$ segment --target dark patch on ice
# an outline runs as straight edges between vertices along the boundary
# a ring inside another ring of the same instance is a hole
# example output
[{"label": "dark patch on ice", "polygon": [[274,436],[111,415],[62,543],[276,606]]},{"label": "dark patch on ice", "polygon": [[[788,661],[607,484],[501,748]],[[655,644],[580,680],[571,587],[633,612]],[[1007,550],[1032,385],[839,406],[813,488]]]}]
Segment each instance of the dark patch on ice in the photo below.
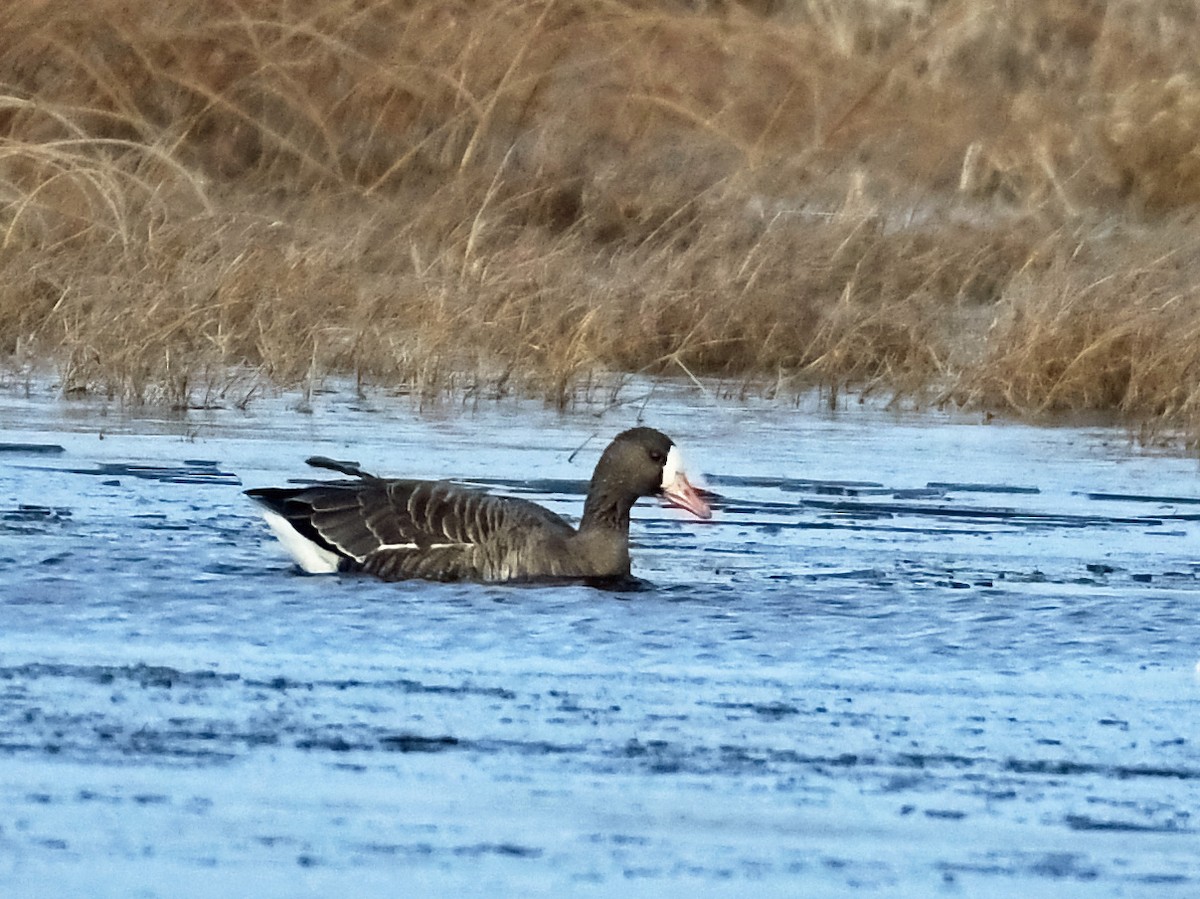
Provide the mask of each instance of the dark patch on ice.
[{"label": "dark patch on ice", "polygon": [[982,863],[954,862],[938,862],[936,868],[952,879],[955,874],[967,874],[1004,877],[1011,878],[1026,874],[1041,878],[1066,879],[1089,881],[1097,879],[1100,873],[1095,867],[1087,863],[1086,858],[1077,853],[1055,852],[1027,859],[1020,857],[1008,864],[1002,862]]},{"label": "dark patch on ice", "polygon": [[28,522],[59,521],[71,517],[71,510],[63,508],[55,508],[31,504],[18,504],[16,508],[10,509],[0,509],[0,520],[8,522]]},{"label": "dark patch on ice", "polygon": [[1132,765],[1112,765],[1078,762],[1066,760],[1026,760],[1010,759],[1004,764],[1007,770],[1017,773],[1062,776],[1099,775],[1115,779],[1156,778],[1187,780],[1200,779],[1200,769],[1194,769]]},{"label": "dark patch on ice", "polygon": [[53,444],[24,443],[0,442],[0,453],[9,454],[50,455],[64,453],[65,449],[61,445]]},{"label": "dark patch on ice", "polygon": [[122,666],[92,665],[74,665],[54,663],[28,663],[17,666],[0,666],[0,679],[25,681],[48,677],[75,678],[105,685],[127,680],[143,687],[202,686],[238,680],[239,675],[205,671],[183,672],[171,667],[142,664]]},{"label": "dark patch on ice", "polygon": [[803,489],[832,488],[857,489],[883,489],[882,483],[869,481],[831,480],[761,476],[741,476],[723,473],[704,473],[707,482],[716,486],[734,486],[738,487],[780,489],[788,488]]},{"label": "dark patch on ice", "polygon": [[371,842],[358,844],[353,847],[356,851],[377,855],[411,857],[432,857],[440,855],[474,858],[490,855],[512,858],[535,859],[543,856],[543,850],[514,843],[488,843],[443,847],[437,847],[427,842],[408,844]]},{"label": "dark patch on ice", "polygon": [[378,737],[378,746],[387,751],[406,753],[436,753],[448,751],[467,751],[485,754],[513,753],[519,755],[534,756],[576,754],[583,751],[583,747],[557,744],[548,741],[534,740],[480,739],[469,740],[447,735],[427,736],[408,732],[399,734],[386,734]]},{"label": "dark patch on ice", "polygon": [[543,854],[541,849],[509,843],[484,843],[475,845],[454,847],[451,851],[455,855],[473,857],[485,855],[495,855],[516,858],[539,858]]},{"label": "dark patch on ice", "polygon": [[460,747],[460,739],[446,735],[430,737],[406,733],[381,737],[379,742],[382,747],[387,750],[405,753],[416,752],[423,752],[432,753]]},{"label": "dark patch on ice", "polygon": [[999,521],[1025,527],[1066,527],[1077,528],[1104,527],[1118,524],[1157,525],[1162,524],[1161,517],[1082,515],[943,505],[806,500],[799,503],[800,507],[848,514],[899,515],[968,521]]},{"label": "dark patch on ice", "polygon": [[1042,492],[1036,487],[990,484],[984,483],[930,482],[928,488],[945,492],[1026,495],[1038,495]]},{"label": "dark patch on ice", "polygon": [[1070,878],[1084,880],[1092,880],[1099,876],[1097,869],[1086,862],[1078,853],[1068,852],[1054,852],[1045,855],[1028,866],[1029,872],[1039,876],[1058,878]]},{"label": "dark patch on ice", "polygon": [[800,714],[800,709],[795,706],[781,702],[763,703],[717,702],[711,703],[711,707],[733,710],[740,710],[750,711],[769,720],[778,720],[794,715]]},{"label": "dark patch on ice", "polygon": [[1174,834],[1191,833],[1192,829],[1181,826],[1174,820],[1170,820],[1160,823],[1144,823],[1138,822],[1095,818],[1087,815],[1069,814],[1065,816],[1064,821],[1071,830],[1084,831],[1095,831],[1159,833],[1169,833]]},{"label": "dark patch on ice", "polygon": [[920,769],[945,765],[961,769],[970,768],[982,760],[965,756],[952,754],[937,754],[901,753],[892,759],[896,764]]},{"label": "dark patch on ice", "polygon": [[363,742],[353,743],[347,741],[340,734],[326,737],[307,737],[296,740],[294,744],[296,748],[303,750],[325,750],[335,752],[345,752],[372,748],[371,744]]},{"label": "dark patch on ice", "polygon": [[1089,492],[1082,494],[1091,500],[1146,503],[1172,505],[1176,504],[1181,505],[1200,504],[1200,497],[1175,496],[1171,495],[1151,495],[1097,492]]},{"label": "dark patch on ice", "polygon": [[510,700],[516,698],[516,694],[506,688],[477,686],[466,682],[459,684],[429,684],[408,678],[371,680],[353,678],[345,679],[301,681],[280,676],[266,681],[247,679],[246,684],[281,691],[300,689],[308,691],[318,687],[327,687],[342,691],[364,688],[395,690],[406,693],[456,696],[482,696]]},{"label": "dark patch on ice", "polygon": [[233,473],[220,471],[218,462],[203,460],[189,460],[178,465],[167,466],[133,462],[123,463],[97,463],[93,468],[49,468],[38,466],[21,466],[27,469],[104,477],[109,479],[125,477],[169,483],[202,485],[209,484],[241,485],[241,479]]},{"label": "dark patch on ice", "polygon": [[45,526],[65,523],[69,521],[72,513],[70,509],[58,507],[50,507],[28,504],[19,504],[14,508],[0,509],[0,532],[20,536],[33,536],[45,532]]}]

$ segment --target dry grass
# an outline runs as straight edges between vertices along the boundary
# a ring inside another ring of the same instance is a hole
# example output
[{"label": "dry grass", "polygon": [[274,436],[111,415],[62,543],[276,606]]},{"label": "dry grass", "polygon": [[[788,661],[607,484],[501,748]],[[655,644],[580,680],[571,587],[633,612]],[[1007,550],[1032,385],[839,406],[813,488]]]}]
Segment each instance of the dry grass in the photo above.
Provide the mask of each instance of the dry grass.
[{"label": "dry grass", "polygon": [[1192,5],[1159,0],[1029,2],[858,0],[681,1],[184,0],[13,0],[0,11],[0,349],[10,371],[57,365],[64,389],[176,404],[247,401],[263,384],[310,384],[334,372],[426,396],[531,392],[559,404],[627,372],[720,376],[732,388],[794,393],[808,388],[927,395],[1032,414],[1096,408],[1200,431],[1200,271],[1191,221],[1200,198],[1200,17]]},{"label": "dry grass", "polygon": [[1164,252],[1162,234],[1090,235],[1081,238],[1075,254],[1057,256],[1044,271],[1014,280],[993,327],[986,358],[974,374],[958,381],[966,399],[1037,415],[1067,411],[1115,411],[1135,419],[1154,419],[1185,424],[1192,433],[1200,433],[1200,315],[1200,239],[1188,229]]}]

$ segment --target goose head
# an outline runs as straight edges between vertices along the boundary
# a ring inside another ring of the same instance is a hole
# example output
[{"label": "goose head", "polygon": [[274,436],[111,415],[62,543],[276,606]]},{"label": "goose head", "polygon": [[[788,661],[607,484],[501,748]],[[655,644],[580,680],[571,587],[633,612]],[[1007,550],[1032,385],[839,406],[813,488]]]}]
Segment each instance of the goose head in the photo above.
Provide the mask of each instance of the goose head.
[{"label": "goose head", "polygon": [[684,470],[680,452],[668,436],[652,428],[638,427],[623,432],[616,437],[604,452],[593,475],[592,489],[611,495],[630,496],[630,504],[640,496],[657,496],[667,504],[679,507],[702,519],[711,518],[711,510],[707,502],[690,483]]}]

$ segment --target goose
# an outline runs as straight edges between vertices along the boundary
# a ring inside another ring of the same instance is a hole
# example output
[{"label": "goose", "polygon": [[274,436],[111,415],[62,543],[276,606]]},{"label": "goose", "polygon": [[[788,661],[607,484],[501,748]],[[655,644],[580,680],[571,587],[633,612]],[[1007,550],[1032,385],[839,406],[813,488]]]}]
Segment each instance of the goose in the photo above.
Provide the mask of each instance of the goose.
[{"label": "goose", "polygon": [[685,476],[678,449],[668,436],[650,427],[637,427],[618,434],[603,452],[593,472],[578,529],[548,509],[524,499],[494,495],[445,481],[378,478],[352,464],[314,456],[307,463],[351,475],[353,480],[330,481],[302,487],[256,488],[244,492],[259,505],[268,525],[299,566],[307,573],[364,572],[390,582],[411,579],[493,582],[560,580],[615,582],[630,579],[629,530],[631,508],[640,497],[655,496],[702,519],[711,518],[711,507]]}]

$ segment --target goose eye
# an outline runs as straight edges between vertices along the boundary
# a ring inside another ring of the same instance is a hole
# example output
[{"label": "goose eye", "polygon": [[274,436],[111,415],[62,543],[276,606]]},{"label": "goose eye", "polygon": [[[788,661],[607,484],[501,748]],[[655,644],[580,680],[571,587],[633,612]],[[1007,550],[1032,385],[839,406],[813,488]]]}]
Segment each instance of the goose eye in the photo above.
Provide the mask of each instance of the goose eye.
[{"label": "goose eye", "polygon": [[662,452],[655,450],[651,450],[649,453],[649,458],[654,462],[658,464],[664,463],[667,457]]}]

